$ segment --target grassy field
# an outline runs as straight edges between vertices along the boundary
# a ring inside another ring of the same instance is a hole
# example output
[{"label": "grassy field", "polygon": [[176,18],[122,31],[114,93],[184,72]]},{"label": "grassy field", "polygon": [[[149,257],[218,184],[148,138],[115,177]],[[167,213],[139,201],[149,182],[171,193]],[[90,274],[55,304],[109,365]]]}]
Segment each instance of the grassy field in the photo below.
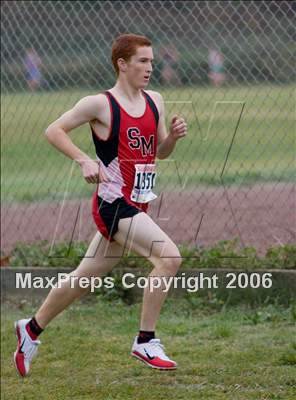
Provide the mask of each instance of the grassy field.
[{"label": "grassy field", "polygon": [[17,376],[13,366],[12,357],[16,341],[13,331],[13,321],[25,315],[31,316],[33,311],[29,305],[22,310],[3,304],[1,330],[2,350],[1,354],[2,372],[1,399],[6,400],[93,400],[123,400],[127,399],[144,400],[177,399],[222,400],[295,400],[296,388],[295,370],[296,360],[295,321],[295,307],[283,309],[278,306],[268,306],[259,309],[233,308],[222,311],[200,307],[197,301],[190,303],[184,299],[177,300],[169,299],[165,304],[157,332],[166,346],[168,354],[178,361],[179,367],[177,371],[155,371],[129,356],[131,343],[138,326],[139,305],[126,306],[119,302],[110,303],[100,300],[95,303],[85,304],[77,303],[56,319],[48,329],[41,336],[42,343],[38,357],[34,361],[31,377],[23,380]]},{"label": "grassy field", "polygon": [[[167,118],[176,113],[184,116],[188,122],[189,130],[187,138],[179,143],[171,159],[159,162],[158,190],[172,187],[179,191],[185,180],[192,187],[196,187],[200,184],[220,184],[223,170],[223,181],[227,183],[243,184],[258,181],[279,181],[292,180],[295,175],[294,161],[295,147],[295,86],[268,86],[223,88],[218,91],[212,88],[183,88],[161,91],[166,102]],[[1,121],[2,143],[1,153],[2,165],[2,200],[7,201],[24,201],[61,199],[67,187],[71,198],[89,196],[93,189],[81,177],[79,168],[75,165],[71,179],[69,179],[72,163],[50,146],[45,139],[43,133],[49,123],[75,104],[78,99],[90,93],[79,91],[73,92],[2,94]],[[74,142],[93,157],[94,153],[89,130],[87,126],[77,129],[72,135]],[[233,144],[226,165],[225,161],[233,138]]]}]

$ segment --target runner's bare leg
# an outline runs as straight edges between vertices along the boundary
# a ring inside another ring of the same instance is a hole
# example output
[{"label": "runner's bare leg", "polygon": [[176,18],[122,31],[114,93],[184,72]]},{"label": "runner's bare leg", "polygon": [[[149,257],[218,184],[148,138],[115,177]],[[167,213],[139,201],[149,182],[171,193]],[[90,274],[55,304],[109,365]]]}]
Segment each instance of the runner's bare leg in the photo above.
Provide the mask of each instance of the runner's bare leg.
[{"label": "runner's bare leg", "polygon": [[70,287],[70,277],[102,277],[108,273],[118,262],[122,254],[122,250],[121,246],[114,242],[108,242],[98,231],[89,246],[89,247],[84,257],[78,267],[68,275],[69,279],[61,284],[59,288],[57,287],[52,289],[36,314],[35,317],[40,327],[44,329],[48,323],[68,306],[76,299],[87,293],[89,290],[88,288],[84,289],[79,286],[76,279],[74,287]]},{"label": "runner's bare leg", "polygon": [[[114,239],[123,247],[133,251],[140,255],[149,259],[153,263],[154,267],[149,276],[168,277],[175,276],[181,264],[181,257],[178,248],[172,241],[148,215],[142,212],[132,218],[120,219],[118,232],[114,235]],[[144,288],[143,303],[142,308],[140,329],[146,331],[154,331],[163,303],[167,295],[163,286],[159,288],[155,288],[152,293],[148,288]]]}]

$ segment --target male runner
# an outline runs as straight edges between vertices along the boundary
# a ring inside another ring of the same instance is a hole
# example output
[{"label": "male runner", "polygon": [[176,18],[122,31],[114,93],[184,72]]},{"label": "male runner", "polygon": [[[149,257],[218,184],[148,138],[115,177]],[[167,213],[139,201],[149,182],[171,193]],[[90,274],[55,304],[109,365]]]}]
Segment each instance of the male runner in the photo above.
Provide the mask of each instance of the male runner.
[{"label": "male runner", "polygon": [[[169,156],[173,150],[178,139],[186,135],[187,129],[183,118],[173,117],[168,135],[166,131],[163,99],[159,93],[152,91],[144,91],[148,84],[152,71],[153,53],[150,40],[145,37],[131,34],[126,34],[118,37],[112,45],[112,62],[117,75],[116,85],[106,92],[81,99],[77,104],[49,126],[46,131],[46,136],[50,143],[67,156],[78,163],[85,179],[88,183],[99,184],[93,198],[93,214],[98,230],[78,268],[69,274],[69,279],[60,286],[53,288],[33,318],[20,320],[15,323],[18,344],[14,357],[16,368],[21,376],[27,376],[32,359],[37,354],[37,348],[40,343],[38,337],[50,321],[74,301],[88,291],[77,284],[74,288],[70,286],[70,277],[101,277],[109,272],[118,261],[125,247],[150,260],[154,267],[149,276],[168,277],[176,275],[181,263],[181,257],[177,247],[172,241],[146,213],[148,202],[156,197],[152,191],[155,179],[155,157],[163,159]],[[140,330],[134,341],[131,354],[151,367],[159,369],[175,369],[177,364],[166,356],[163,346],[155,336],[155,327],[166,294],[161,287],[152,291],[147,287],[144,291],[140,326]],[[90,124],[97,157],[96,162],[79,149],[69,138],[69,132],[85,123]]]}]

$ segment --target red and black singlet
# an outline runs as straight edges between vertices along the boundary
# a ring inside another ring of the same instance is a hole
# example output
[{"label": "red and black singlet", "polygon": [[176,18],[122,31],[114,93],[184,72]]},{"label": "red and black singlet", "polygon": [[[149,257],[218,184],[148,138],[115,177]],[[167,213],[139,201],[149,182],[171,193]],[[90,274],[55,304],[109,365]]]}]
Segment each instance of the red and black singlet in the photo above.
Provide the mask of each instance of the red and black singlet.
[{"label": "red and black singlet", "polygon": [[123,198],[130,204],[146,212],[148,206],[148,202],[156,197],[152,191],[155,181],[155,161],[157,146],[157,130],[159,115],[157,108],[153,100],[146,92],[142,91],[146,104],[145,110],[142,116],[138,117],[134,117],[128,114],[120,105],[112,94],[109,91],[105,92],[109,102],[111,114],[111,124],[109,136],[107,140],[103,140],[98,137],[92,129],[92,135],[96,151],[97,158],[101,161],[100,166],[111,181],[107,183],[103,182],[99,184],[97,193],[99,197],[110,203],[114,202],[117,198]]}]

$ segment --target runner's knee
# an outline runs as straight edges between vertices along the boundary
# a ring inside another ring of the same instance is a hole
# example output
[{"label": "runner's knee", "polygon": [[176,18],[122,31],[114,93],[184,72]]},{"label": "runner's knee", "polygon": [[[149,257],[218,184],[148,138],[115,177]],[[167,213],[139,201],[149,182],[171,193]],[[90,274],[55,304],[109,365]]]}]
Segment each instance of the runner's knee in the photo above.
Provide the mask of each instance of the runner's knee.
[{"label": "runner's knee", "polygon": [[179,251],[177,247],[176,246],[171,249],[171,251],[167,252],[165,256],[160,257],[154,260],[153,264],[154,264],[156,268],[161,268],[162,272],[166,274],[175,275],[178,271],[181,265],[182,261],[182,259]]}]

